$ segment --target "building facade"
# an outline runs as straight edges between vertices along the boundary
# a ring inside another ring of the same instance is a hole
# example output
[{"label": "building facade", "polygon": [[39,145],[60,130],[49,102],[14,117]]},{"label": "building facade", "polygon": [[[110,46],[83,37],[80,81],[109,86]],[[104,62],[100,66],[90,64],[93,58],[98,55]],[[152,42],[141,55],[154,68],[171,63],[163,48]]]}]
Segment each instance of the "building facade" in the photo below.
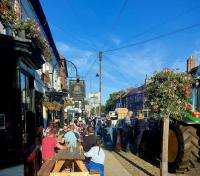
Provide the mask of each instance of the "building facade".
[{"label": "building facade", "polygon": [[113,110],[116,108],[126,108],[133,111],[134,115],[136,115],[138,111],[142,111],[145,107],[145,102],[146,96],[145,89],[145,85],[142,85],[142,86],[135,88],[130,88],[125,90],[121,90],[119,93],[119,94],[114,101],[112,108],[113,107],[112,111]]},{"label": "building facade", "polygon": [[[0,141],[5,145],[1,145],[0,150],[0,168],[8,167],[22,163],[24,163],[24,157],[23,153],[29,148],[34,145],[36,127],[41,125],[45,126],[48,118],[50,115],[49,111],[43,104],[43,98],[46,93],[52,90],[56,91],[60,91],[63,84],[58,81],[64,75],[60,75],[60,68],[62,63],[54,42],[44,13],[39,0],[2,0],[0,5],[5,8],[0,10],[0,81],[4,84],[0,88],[1,105],[0,108]],[[4,15],[4,10],[13,10],[14,15],[11,19],[16,22],[5,20]],[[32,34],[27,32],[25,27],[29,25],[34,25],[36,33],[39,38],[33,38]],[[15,23],[19,24],[23,27],[16,31]],[[24,27],[20,24],[25,24]]]}]

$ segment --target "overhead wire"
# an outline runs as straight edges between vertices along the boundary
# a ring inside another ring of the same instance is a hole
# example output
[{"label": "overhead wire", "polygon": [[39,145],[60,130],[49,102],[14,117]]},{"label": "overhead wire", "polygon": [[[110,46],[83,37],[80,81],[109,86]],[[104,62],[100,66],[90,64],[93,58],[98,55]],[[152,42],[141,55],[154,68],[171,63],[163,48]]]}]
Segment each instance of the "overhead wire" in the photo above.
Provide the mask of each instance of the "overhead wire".
[{"label": "overhead wire", "polygon": [[175,20],[178,19],[184,15],[185,15],[192,12],[197,9],[200,8],[200,6],[193,6],[193,7],[186,10],[173,17],[171,17],[171,19],[167,21],[162,21],[162,22],[152,26],[148,28],[148,29],[141,32],[131,37],[129,37],[129,40],[124,42],[123,40],[123,43],[127,43],[127,42],[142,36],[145,34],[146,34],[157,28],[162,26],[168,23],[170,23]]},{"label": "overhead wire", "polygon": [[119,70],[119,66],[110,59],[109,60],[108,56],[104,55],[105,58],[107,58],[106,61],[110,62],[114,67],[112,67],[112,70],[114,68],[115,70],[116,71],[124,78],[127,83],[131,86],[133,85],[131,81],[130,83],[130,79],[129,81],[126,76],[121,72]]},{"label": "overhead wire", "polygon": [[139,45],[143,44],[156,40],[169,36],[185,31],[190,29],[199,27],[200,25],[200,23],[196,23],[198,24],[195,24],[181,28],[173,31],[164,33],[154,37],[147,39],[137,42],[130,44],[115,48],[103,51],[103,53],[110,53],[120,50],[128,48]]},{"label": "overhead wire", "polygon": [[[124,11],[126,6],[128,2],[128,0],[124,0],[124,1],[120,10],[116,18],[111,27],[110,34],[111,36],[112,34],[119,23],[119,21],[121,17],[122,13],[123,15],[123,11]],[[106,42],[106,40],[105,40],[102,47],[102,51],[104,49]]]},{"label": "overhead wire", "polygon": [[96,58],[95,57],[89,68],[87,72],[84,77],[87,78],[90,74],[90,73],[94,67],[95,64],[97,63],[98,59]]},{"label": "overhead wire", "polygon": [[91,45],[89,45],[91,44],[86,42],[86,41],[80,39],[73,34],[69,32],[67,32],[56,25],[51,23],[49,24],[58,31],[62,32],[65,36],[69,37],[69,36],[75,40],[84,44],[86,44],[92,49],[96,52],[96,48]]},{"label": "overhead wire", "polygon": [[90,39],[89,38],[88,33],[87,35],[87,31],[86,31],[84,26],[85,26],[82,22],[80,19],[79,21],[80,17],[77,12],[74,8],[70,3],[69,0],[67,2],[68,7],[71,9],[71,10],[73,14],[78,22],[79,25],[82,29],[85,34],[88,38],[88,41],[91,41],[89,42],[95,46],[95,48],[98,48],[96,44]]},{"label": "overhead wire", "polygon": [[[69,0],[68,0],[68,4],[67,2],[69,8],[70,8],[73,14],[76,18],[80,27],[82,27],[83,31],[88,38],[88,41],[91,41],[89,42],[95,47],[94,50],[97,51],[97,47],[98,48],[96,44],[95,44],[93,40],[90,39],[90,40],[89,39],[89,37],[87,33],[87,32],[84,27],[85,25],[84,26],[81,20],[78,19],[80,19],[78,14],[77,12],[70,3]],[[85,76],[84,76],[86,79],[92,70],[94,66],[97,61],[96,57],[95,57],[88,70]]]}]

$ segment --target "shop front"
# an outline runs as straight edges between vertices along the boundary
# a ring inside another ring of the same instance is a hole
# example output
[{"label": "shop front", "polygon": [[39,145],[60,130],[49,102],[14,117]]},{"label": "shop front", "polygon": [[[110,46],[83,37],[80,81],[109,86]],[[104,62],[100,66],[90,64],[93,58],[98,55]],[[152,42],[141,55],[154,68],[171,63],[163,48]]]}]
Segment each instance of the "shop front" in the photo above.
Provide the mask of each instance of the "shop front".
[{"label": "shop front", "polygon": [[0,110],[0,143],[1,141],[0,150],[0,169],[19,164],[24,162],[24,151],[32,145],[34,145],[35,131],[37,124],[40,120],[36,117],[36,104],[35,99],[36,95],[34,87],[34,80],[35,70],[40,68],[44,61],[39,54],[39,53],[30,40],[16,39],[10,36],[2,35],[0,33],[0,79],[1,83],[0,90],[1,103]]}]

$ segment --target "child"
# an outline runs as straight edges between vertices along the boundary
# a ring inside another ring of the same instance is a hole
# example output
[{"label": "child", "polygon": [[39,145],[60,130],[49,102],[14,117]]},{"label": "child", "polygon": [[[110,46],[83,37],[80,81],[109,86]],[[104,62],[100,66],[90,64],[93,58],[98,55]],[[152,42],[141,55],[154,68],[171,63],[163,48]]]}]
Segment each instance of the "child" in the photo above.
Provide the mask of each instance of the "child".
[{"label": "child", "polygon": [[94,145],[88,152],[87,152],[83,154],[87,157],[91,157],[91,158],[90,162],[86,163],[86,166],[88,170],[96,170],[100,171],[100,176],[104,176],[104,166],[105,154],[102,148],[101,147],[102,142],[100,138],[99,137],[96,141],[95,147]]}]

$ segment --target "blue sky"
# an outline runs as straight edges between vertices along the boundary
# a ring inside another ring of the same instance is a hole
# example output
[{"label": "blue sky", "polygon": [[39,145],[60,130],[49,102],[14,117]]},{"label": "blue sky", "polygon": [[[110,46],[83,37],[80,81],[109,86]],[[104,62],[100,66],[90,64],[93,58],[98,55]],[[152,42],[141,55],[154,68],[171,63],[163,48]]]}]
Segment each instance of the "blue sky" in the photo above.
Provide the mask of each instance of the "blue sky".
[{"label": "blue sky", "polygon": [[[195,24],[200,23],[200,0],[142,0],[61,0],[57,1],[53,0],[41,0],[42,5],[52,32],[53,37],[59,52],[67,58],[76,64],[79,73],[82,78],[86,80],[87,95],[91,88],[91,82],[93,91],[98,91],[98,79],[95,74],[99,72],[98,59],[98,53],[101,48],[104,51],[139,42],[166,33]],[[142,44],[108,53],[103,53],[103,68],[102,95],[103,103],[107,100],[110,93],[129,87],[134,87],[143,84],[145,76],[151,76],[154,72],[164,68],[177,68],[182,71],[185,71],[186,65],[186,60],[190,55],[194,55],[197,60],[197,64],[200,64],[200,26],[184,31],[156,40]],[[69,70],[71,76],[74,74],[72,70]]]}]

